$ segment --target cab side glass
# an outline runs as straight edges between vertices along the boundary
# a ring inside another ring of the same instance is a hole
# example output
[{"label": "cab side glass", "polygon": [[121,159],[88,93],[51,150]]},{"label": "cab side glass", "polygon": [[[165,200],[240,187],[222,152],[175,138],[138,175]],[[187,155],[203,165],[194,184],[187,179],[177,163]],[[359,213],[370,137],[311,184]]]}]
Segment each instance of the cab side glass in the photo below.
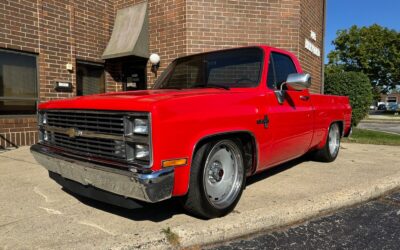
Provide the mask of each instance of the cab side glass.
[{"label": "cab side glass", "polygon": [[[270,62],[270,66],[268,72],[268,87],[272,89],[280,89],[280,85],[285,82],[286,82],[287,78],[290,74],[297,73],[296,67],[295,66],[292,60],[289,56],[275,52],[272,52],[271,55]],[[270,74],[271,70],[274,74]],[[270,75],[272,79],[270,79]]]}]

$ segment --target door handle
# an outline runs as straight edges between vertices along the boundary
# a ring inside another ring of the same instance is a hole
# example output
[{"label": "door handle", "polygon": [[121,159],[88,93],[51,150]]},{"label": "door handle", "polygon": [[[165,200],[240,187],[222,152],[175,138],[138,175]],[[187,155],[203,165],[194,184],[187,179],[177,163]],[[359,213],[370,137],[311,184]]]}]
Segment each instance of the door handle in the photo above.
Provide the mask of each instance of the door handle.
[{"label": "door handle", "polygon": [[301,95],[300,98],[300,99],[304,101],[308,101],[310,97],[308,96]]}]

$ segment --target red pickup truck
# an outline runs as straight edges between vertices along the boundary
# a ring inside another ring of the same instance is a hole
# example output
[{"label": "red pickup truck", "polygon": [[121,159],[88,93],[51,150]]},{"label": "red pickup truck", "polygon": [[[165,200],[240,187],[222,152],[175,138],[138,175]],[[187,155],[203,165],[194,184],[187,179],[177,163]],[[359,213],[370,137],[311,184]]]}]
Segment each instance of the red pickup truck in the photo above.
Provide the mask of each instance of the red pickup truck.
[{"label": "red pickup truck", "polygon": [[266,46],[255,46],[204,53],[179,58],[172,62],[159,78],[152,90],[111,93],[46,102],[39,105],[39,142],[31,147],[31,151],[38,162],[48,170],[51,177],[65,188],[81,195],[124,207],[133,208],[179,196],[185,209],[195,215],[205,218],[211,218],[223,216],[232,211],[241,196],[247,177],[311,152],[318,161],[331,162],[338,156],[341,136],[347,136],[351,130],[351,108],[347,97],[310,94],[308,88],[311,84],[310,75],[304,74],[296,57],[289,52]]}]

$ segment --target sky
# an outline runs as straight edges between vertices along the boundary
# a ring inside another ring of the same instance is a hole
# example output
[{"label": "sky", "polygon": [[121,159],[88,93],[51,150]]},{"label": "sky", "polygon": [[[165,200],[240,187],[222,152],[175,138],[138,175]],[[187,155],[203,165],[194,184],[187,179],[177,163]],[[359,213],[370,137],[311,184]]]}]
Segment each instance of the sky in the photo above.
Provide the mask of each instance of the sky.
[{"label": "sky", "polygon": [[375,23],[388,28],[396,30],[400,32],[400,0],[327,0],[326,36],[325,41],[326,55],[334,48],[331,43],[336,37],[337,30],[350,28],[352,25],[363,26],[369,26]]}]

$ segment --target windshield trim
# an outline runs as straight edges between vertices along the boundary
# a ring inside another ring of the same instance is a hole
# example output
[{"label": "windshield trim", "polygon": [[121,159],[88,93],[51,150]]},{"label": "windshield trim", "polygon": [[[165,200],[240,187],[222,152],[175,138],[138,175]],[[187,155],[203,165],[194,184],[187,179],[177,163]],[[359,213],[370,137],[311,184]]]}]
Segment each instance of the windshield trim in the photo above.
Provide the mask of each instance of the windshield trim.
[{"label": "windshield trim", "polygon": [[[250,49],[258,49],[261,53],[261,59],[260,70],[258,78],[258,83],[254,85],[250,86],[229,86],[228,85],[229,89],[252,88],[256,88],[259,87],[261,82],[262,82],[262,77],[264,69],[265,59],[265,52],[263,48],[258,46],[247,46],[249,47],[231,48],[211,51],[194,54],[185,56],[179,57],[173,60],[162,73],[158,79],[156,81],[152,89],[178,89],[176,88],[159,88],[164,79],[166,79],[169,75],[173,73],[173,71],[169,69],[172,68],[174,64],[175,65],[178,60],[186,60],[196,56],[203,56],[211,54],[224,52],[228,51],[232,51]],[[180,89],[178,90],[190,89],[194,89],[192,88],[184,88]],[[216,88],[212,86],[211,86],[208,88]],[[208,87],[203,87],[206,88]]]}]

